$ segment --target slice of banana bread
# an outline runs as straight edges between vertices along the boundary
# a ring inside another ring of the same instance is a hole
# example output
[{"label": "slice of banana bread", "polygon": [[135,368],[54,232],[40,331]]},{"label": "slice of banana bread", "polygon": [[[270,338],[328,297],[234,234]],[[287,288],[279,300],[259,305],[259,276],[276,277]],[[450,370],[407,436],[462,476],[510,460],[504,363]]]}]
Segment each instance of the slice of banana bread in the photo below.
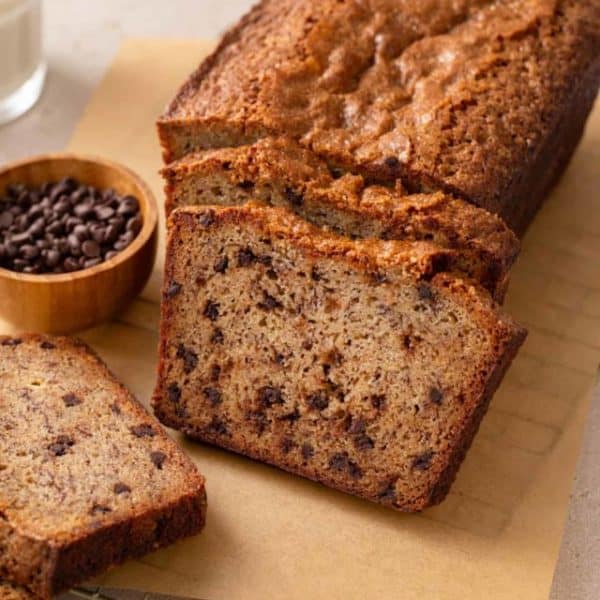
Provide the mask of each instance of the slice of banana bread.
[{"label": "slice of banana bread", "polygon": [[401,178],[410,191],[445,190],[500,215],[512,229],[522,233],[548,188],[560,174],[580,138],[600,82],[600,3],[596,0],[403,0],[375,0],[368,2],[341,2],[337,0],[263,0],[226,35],[217,49],[187,81],[160,120],[159,131],[167,163],[196,149],[243,145],[263,137],[289,135],[334,166],[382,183]]},{"label": "slice of banana bread", "polygon": [[203,477],[157,422],[110,373],[106,367],[83,343],[68,338],[28,335],[19,337],[0,337],[0,513],[0,578],[25,587],[41,598],[46,598],[127,559],[139,556],[201,530],[205,521],[206,500]]},{"label": "slice of banana bread", "polygon": [[166,424],[194,437],[278,466],[330,486],[405,511],[418,511],[443,499],[470,444],[493,393],[526,333],[501,311],[482,287],[444,272],[453,254],[430,243],[348,239],[315,228],[287,209],[250,204],[240,207],[218,208],[187,207],[171,214],[162,309],[159,375],[153,402],[156,415]]},{"label": "slice of banana bread", "polygon": [[287,206],[312,223],[352,237],[365,237],[386,239],[427,240],[457,251],[459,266],[467,276],[479,280],[498,300],[502,299],[510,268],[518,253],[519,243],[516,237],[500,218],[470,204],[442,193],[428,194],[408,194],[399,187],[395,189],[374,185],[366,185],[362,177],[346,174],[334,179],[325,163],[292,140],[265,138],[252,145],[233,148],[213,149],[190,155],[166,167],[163,171],[166,181],[166,214],[178,207],[198,204],[231,205],[243,203],[251,199],[259,199],[269,204]]}]

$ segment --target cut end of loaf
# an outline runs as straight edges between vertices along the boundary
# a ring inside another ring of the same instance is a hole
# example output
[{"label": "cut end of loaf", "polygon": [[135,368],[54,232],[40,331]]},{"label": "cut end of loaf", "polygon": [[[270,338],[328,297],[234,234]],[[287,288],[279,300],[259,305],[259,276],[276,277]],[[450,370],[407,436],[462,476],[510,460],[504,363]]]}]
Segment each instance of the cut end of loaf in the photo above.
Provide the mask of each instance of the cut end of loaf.
[{"label": "cut end of loaf", "polygon": [[226,206],[239,205],[251,199],[260,200],[270,205],[287,207],[314,224],[353,238],[374,238],[432,242],[457,252],[456,268],[463,274],[478,281],[492,293],[497,300],[502,299],[509,270],[519,251],[519,241],[499,218],[458,199],[442,193],[422,194],[409,194],[398,185],[394,188],[366,184],[363,177],[334,172],[313,154],[291,140],[284,138],[268,138],[246,146],[208,150],[188,156],[166,167],[162,171],[166,181],[166,214],[178,207],[209,204]]},{"label": "cut end of loaf", "polygon": [[159,378],[153,401],[156,414],[165,423],[194,437],[272,464],[346,492],[405,511],[420,510],[443,499],[506,367],[524,338],[524,332],[499,310],[485,291],[438,268],[433,272],[422,267],[435,253],[424,244],[374,241],[351,241],[316,229],[286,210],[250,205],[239,208],[178,209],[171,217],[162,314]]}]

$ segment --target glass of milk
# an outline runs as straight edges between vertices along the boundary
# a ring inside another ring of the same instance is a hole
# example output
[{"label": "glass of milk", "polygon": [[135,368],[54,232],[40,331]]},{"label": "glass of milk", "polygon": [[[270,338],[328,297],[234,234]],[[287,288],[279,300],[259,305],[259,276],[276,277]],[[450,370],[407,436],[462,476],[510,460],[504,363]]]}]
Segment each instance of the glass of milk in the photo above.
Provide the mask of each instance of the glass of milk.
[{"label": "glass of milk", "polygon": [[0,124],[5,123],[19,116],[33,106],[40,96],[46,75],[46,66],[42,54],[41,0],[0,0]]}]

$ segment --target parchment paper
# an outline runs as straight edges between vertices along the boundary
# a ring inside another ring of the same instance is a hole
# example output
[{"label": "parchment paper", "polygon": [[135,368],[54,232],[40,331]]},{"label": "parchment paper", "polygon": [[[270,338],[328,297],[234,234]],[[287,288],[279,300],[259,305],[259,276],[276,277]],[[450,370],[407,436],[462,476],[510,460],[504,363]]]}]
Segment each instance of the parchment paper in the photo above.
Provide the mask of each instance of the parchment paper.
[{"label": "parchment paper", "polygon": [[[597,208],[600,155],[600,111],[597,107],[573,162],[526,237],[505,306],[529,331],[529,338],[497,394],[449,497],[442,505],[418,515],[399,514],[227,452],[196,444],[174,434],[207,477],[209,508],[207,528],[199,536],[119,568],[98,580],[102,584],[193,596],[208,599],[322,598],[481,599],[547,599],[557,554],[593,376],[600,357],[600,212]],[[93,97],[68,148],[121,161],[145,177],[162,203],[161,158],[153,123],[167,101],[212,45],[196,41],[130,40],[124,43],[115,62]],[[158,293],[163,255],[162,241],[156,270],[143,295],[116,322],[82,334],[145,404],[154,385]]]}]

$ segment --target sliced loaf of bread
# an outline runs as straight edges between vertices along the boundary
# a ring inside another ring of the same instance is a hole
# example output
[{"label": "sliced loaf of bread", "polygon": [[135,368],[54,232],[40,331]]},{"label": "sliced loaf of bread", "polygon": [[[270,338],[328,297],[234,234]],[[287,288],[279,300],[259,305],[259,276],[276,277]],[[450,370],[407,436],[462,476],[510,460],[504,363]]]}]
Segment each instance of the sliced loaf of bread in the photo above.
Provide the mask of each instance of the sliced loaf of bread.
[{"label": "sliced loaf of bread", "polygon": [[201,530],[205,521],[206,499],[203,479],[192,463],[156,422],[83,343],[67,338],[28,335],[19,337],[0,337],[0,524],[0,579],[25,587],[38,597],[46,598],[130,558],[137,557]]},{"label": "sliced loaf of bread", "polygon": [[288,138],[265,138],[251,145],[207,150],[186,156],[163,169],[166,182],[166,214],[178,207],[199,204],[234,205],[255,199],[277,206],[286,206],[313,223],[351,237],[432,241],[441,246],[456,250],[460,269],[469,277],[476,279],[498,299],[502,298],[508,278],[508,272],[518,253],[519,243],[515,235],[500,218],[461,200],[440,192],[428,194],[409,194],[397,183],[395,188],[366,184],[362,176],[347,174],[334,176],[325,163],[303,147]]},{"label": "sliced loaf of bread", "polygon": [[153,402],[156,415],[166,424],[194,437],[272,464],[330,486],[405,511],[419,510],[443,500],[493,394],[526,333],[501,311],[484,289],[445,270],[452,261],[452,252],[429,243],[347,239],[315,228],[289,210],[250,203],[239,208],[191,207],[176,210],[171,214],[162,309],[159,375]]}]

